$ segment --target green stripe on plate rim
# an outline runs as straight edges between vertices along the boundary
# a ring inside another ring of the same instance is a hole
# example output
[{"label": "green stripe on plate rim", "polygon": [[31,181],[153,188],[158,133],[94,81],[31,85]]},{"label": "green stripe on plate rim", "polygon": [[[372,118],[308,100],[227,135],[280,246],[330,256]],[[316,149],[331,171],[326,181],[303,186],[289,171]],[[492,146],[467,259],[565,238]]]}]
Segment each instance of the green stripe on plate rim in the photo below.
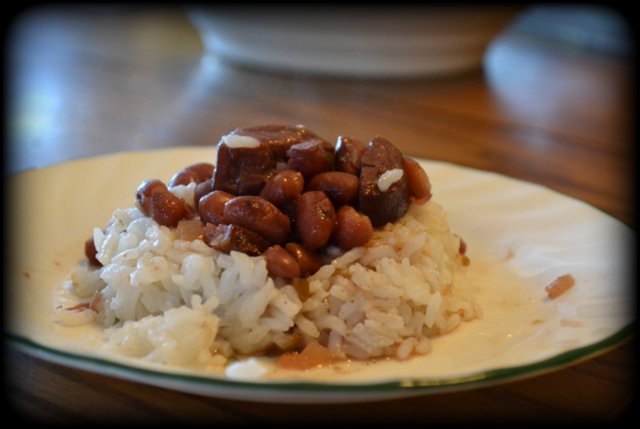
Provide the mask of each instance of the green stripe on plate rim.
[{"label": "green stripe on plate rim", "polygon": [[635,324],[630,323],[615,333],[595,343],[570,350],[540,361],[524,365],[500,368],[459,376],[444,378],[412,378],[381,382],[344,384],[288,381],[248,382],[201,376],[157,371],[127,365],[100,358],[81,355],[48,347],[26,338],[12,333],[7,334],[10,340],[33,350],[47,354],[87,364],[93,367],[104,367],[142,376],[146,379],[162,379],[228,388],[271,390],[277,390],[291,392],[339,392],[370,393],[422,391],[426,393],[430,390],[440,391],[447,387],[457,390],[461,389],[530,377],[574,364],[610,350],[635,334]]}]

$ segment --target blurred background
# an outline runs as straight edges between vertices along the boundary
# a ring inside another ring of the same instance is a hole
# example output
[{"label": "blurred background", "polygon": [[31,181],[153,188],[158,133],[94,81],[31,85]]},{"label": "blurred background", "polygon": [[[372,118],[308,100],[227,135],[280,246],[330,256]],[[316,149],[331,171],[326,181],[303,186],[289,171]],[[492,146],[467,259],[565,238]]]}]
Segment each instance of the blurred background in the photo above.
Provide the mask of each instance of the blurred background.
[{"label": "blurred background", "polygon": [[[410,154],[496,170],[533,181],[540,169],[554,168],[553,161],[537,159],[553,152],[566,157],[566,145],[558,142],[571,136],[590,148],[626,158],[630,153],[632,103],[629,61],[633,54],[628,27],[622,14],[602,6],[531,6],[521,8],[384,10],[366,14],[306,8],[290,14],[244,9],[201,9],[104,6],[46,6],[24,10],[11,21],[7,36],[8,137],[7,172],[14,172],[75,158],[120,151],[180,145],[215,145],[220,135],[240,126],[271,122],[302,123],[330,140],[345,132],[365,140],[379,133],[406,147]],[[604,165],[616,188],[627,190],[626,175],[631,169]],[[343,60],[332,66],[310,68],[294,59],[301,56]],[[530,154],[504,162],[507,154],[495,148],[504,141],[507,148],[517,144]],[[229,53],[233,48],[271,53],[259,59]],[[377,46],[369,52],[348,55],[365,46]],[[298,50],[287,63],[286,49]],[[575,158],[587,162],[590,156],[581,152]],[[361,62],[369,61],[369,69],[356,69]],[[425,58],[409,61],[421,52]],[[566,191],[565,183],[555,185]]]},{"label": "blurred background", "polygon": [[[340,133],[366,140],[377,134],[385,135],[410,154],[492,170],[545,184],[591,201],[610,212],[625,213],[629,189],[632,96],[631,59],[634,53],[627,23],[622,13],[597,5],[457,7],[358,9],[266,9],[93,6],[44,6],[27,9],[12,18],[7,33],[8,142],[6,170],[10,173],[76,158],[121,151],[181,145],[215,145],[220,136],[237,127],[271,122],[304,124],[332,142]],[[608,183],[570,171],[560,172],[560,157],[586,163],[598,156]],[[589,185],[614,198],[587,195]]]}]

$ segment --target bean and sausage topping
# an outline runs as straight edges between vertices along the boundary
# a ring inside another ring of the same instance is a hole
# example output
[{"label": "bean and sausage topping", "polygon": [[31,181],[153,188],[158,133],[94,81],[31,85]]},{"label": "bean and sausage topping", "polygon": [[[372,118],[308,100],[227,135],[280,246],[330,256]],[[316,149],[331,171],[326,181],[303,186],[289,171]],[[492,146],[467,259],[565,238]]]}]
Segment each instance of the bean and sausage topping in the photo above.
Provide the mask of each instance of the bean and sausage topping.
[{"label": "bean and sausage topping", "polygon": [[[201,227],[193,229],[210,246],[222,252],[240,251],[250,255],[264,255],[269,274],[287,279],[305,278],[318,270],[328,254],[323,250],[333,245],[345,251],[366,244],[372,237],[374,229],[399,219],[406,213],[411,203],[424,204],[431,198],[431,186],[427,174],[417,162],[404,156],[391,142],[377,135],[366,145],[353,137],[339,136],[335,146],[302,126],[270,125],[236,129],[218,142],[216,164],[204,162],[190,165],[176,172],[167,185],[158,179],[144,180],[136,191],[136,204],[143,213],[162,225],[170,228],[200,222]],[[171,192],[168,188],[195,183],[195,208]],[[93,239],[88,239],[85,245],[85,254],[91,263],[98,264]]]}]

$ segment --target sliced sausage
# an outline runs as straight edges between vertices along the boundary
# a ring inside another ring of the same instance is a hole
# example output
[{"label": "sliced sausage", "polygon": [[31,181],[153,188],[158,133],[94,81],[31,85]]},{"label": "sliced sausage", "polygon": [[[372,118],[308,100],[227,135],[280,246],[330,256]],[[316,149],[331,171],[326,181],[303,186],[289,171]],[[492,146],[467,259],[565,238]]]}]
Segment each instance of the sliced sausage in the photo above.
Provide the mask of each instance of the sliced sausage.
[{"label": "sliced sausage", "polygon": [[238,195],[258,195],[268,178],[276,172],[277,163],[285,163],[288,151],[295,145],[307,142],[320,142],[331,147],[330,144],[302,126],[293,126],[272,124],[267,125],[237,129],[222,138],[218,145],[216,167],[214,171],[214,188]]},{"label": "sliced sausage", "polygon": [[236,195],[256,195],[260,192],[266,181],[275,171],[276,164],[271,154],[268,144],[259,142],[257,146],[239,147],[234,147],[225,142],[225,135],[217,147],[217,159],[213,179],[213,186],[215,190],[221,190]]},{"label": "sliced sausage", "polygon": [[292,145],[319,138],[312,132],[300,125],[295,126],[278,124],[268,124],[254,127],[241,128],[234,130],[232,134],[252,137],[269,146],[272,156],[275,161],[286,162],[286,154],[288,150]]},{"label": "sliced sausage", "polygon": [[256,196],[236,196],[225,203],[223,214],[223,223],[228,224],[233,224],[241,226],[259,234],[273,244],[284,243],[287,239],[291,231],[290,219],[284,214],[274,205],[263,198]]},{"label": "sliced sausage", "polygon": [[331,202],[324,192],[320,191],[310,191],[302,194],[298,200],[297,209],[296,230],[304,246],[311,249],[316,249],[325,245],[328,241],[335,227],[335,211]]},{"label": "sliced sausage", "polygon": [[379,180],[382,175],[396,169],[404,170],[404,159],[400,151],[389,141],[381,137],[375,137],[368,144],[362,154],[358,203],[359,210],[369,217],[374,227],[381,227],[387,223],[396,221],[406,213],[409,207],[409,191],[406,174],[402,174],[400,178],[382,192],[379,186]]}]

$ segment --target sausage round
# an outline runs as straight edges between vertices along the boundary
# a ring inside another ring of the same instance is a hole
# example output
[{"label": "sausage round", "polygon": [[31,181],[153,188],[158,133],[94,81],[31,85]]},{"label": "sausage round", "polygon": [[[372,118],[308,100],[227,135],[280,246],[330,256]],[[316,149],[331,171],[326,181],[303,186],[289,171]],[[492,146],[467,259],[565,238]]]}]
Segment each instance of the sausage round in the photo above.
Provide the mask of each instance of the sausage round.
[{"label": "sausage round", "polygon": [[361,161],[360,182],[358,209],[369,217],[374,227],[381,227],[390,222],[394,222],[404,216],[410,206],[410,193],[405,173],[401,175],[399,179],[383,192],[379,187],[379,178],[388,171],[396,169],[403,169],[403,155],[391,142],[379,136],[373,138],[362,153]]}]

